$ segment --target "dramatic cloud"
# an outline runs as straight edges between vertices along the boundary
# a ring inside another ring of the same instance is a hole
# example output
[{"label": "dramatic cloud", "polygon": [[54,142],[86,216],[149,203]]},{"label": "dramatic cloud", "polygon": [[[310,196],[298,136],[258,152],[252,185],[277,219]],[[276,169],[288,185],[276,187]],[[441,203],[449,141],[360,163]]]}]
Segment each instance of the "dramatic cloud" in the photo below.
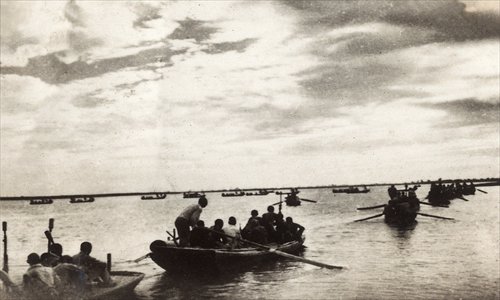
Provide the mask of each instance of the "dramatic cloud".
[{"label": "dramatic cloud", "polygon": [[500,57],[498,9],[489,2],[427,1],[191,1],[146,2],[128,1],[44,1],[31,2],[3,1],[1,9],[1,194],[14,194],[21,188],[27,193],[84,192],[160,189],[195,189],[238,186],[299,185],[332,183],[406,180],[433,177],[473,177],[498,175]]}]

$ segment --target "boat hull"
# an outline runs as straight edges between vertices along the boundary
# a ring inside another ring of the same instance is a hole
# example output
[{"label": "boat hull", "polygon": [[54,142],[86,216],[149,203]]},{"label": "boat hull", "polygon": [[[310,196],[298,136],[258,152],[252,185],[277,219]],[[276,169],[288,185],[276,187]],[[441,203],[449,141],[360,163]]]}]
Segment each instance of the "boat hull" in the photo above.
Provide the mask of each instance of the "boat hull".
[{"label": "boat hull", "polygon": [[[216,271],[224,271],[233,270],[247,266],[251,266],[263,260],[276,259],[281,257],[269,251],[256,248],[226,249],[207,249],[188,247],[180,247],[160,241],[154,241],[151,246],[151,259],[159,266],[168,271],[189,271],[193,270]],[[302,242],[293,241],[288,243],[274,247],[281,251],[292,254],[297,253],[303,248]]]},{"label": "boat hull", "polygon": [[418,210],[419,210],[419,206],[412,205],[407,202],[391,202],[391,200],[389,204],[384,208],[384,221],[388,224],[402,226],[410,225],[416,222],[416,218]]}]

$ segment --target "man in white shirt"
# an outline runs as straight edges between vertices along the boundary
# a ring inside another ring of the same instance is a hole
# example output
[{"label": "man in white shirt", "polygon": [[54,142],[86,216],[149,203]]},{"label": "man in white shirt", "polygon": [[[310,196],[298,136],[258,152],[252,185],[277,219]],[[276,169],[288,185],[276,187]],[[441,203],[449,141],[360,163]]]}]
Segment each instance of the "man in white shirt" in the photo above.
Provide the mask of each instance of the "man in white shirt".
[{"label": "man in white shirt", "polygon": [[179,236],[179,244],[181,247],[185,247],[189,245],[190,235],[190,227],[195,227],[198,221],[202,211],[202,209],[208,205],[208,201],[204,195],[198,199],[198,204],[194,204],[189,206],[182,211],[175,221],[175,226],[178,232]]},{"label": "man in white shirt", "polygon": [[239,244],[239,239],[241,239],[241,234],[239,228],[236,227],[236,221],[235,217],[231,216],[228,221],[228,226],[223,228],[225,234],[229,236],[234,237],[229,241],[229,245],[232,249],[233,248],[237,247]]},{"label": "man in white shirt", "polygon": [[39,255],[35,253],[30,253],[32,254],[28,255],[27,262],[30,266],[26,272],[23,277],[23,283],[25,288],[29,293],[30,297],[33,299],[55,299],[59,296],[56,290],[56,285],[59,285],[59,279],[55,273],[52,268],[43,266],[40,259]]}]

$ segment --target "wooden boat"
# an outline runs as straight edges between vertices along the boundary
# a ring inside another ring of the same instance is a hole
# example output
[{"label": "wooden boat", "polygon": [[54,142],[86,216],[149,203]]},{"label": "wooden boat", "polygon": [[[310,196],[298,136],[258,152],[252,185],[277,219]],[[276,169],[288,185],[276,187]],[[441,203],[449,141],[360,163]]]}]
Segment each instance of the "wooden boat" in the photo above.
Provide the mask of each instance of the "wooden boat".
[{"label": "wooden boat", "polygon": [[30,205],[35,205],[52,204],[53,202],[53,200],[49,198],[42,198],[40,199],[31,199],[30,201]]},{"label": "wooden boat", "polygon": [[205,195],[203,194],[205,193],[193,192],[184,192],[183,194],[183,198],[199,198]]},{"label": "wooden boat", "polygon": [[353,188],[351,188],[347,189],[345,193],[349,194],[362,193],[366,193],[370,192],[370,189],[368,189],[365,187],[364,189],[360,189],[357,187]]},{"label": "wooden boat", "polygon": [[403,197],[395,200],[390,200],[384,208],[384,221],[389,224],[397,225],[399,226],[410,225],[414,223],[418,212],[420,208],[420,204],[418,198],[414,198],[412,199]]},{"label": "wooden boat", "polygon": [[285,197],[285,202],[287,206],[299,206],[301,205],[301,201],[299,197],[295,194],[290,194]]},{"label": "wooden boat", "polygon": [[141,199],[144,200],[154,200],[165,199],[167,195],[166,193],[158,193],[155,195],[147,195],[141,196]]},{"label": "wooden boat", "polygon": [[94,202],[95,200],[95,198],[93,197],[83,197],[79,198],[77,197],[73,197],[71,198],[70,199],[70,203],[85,203]]},{"label": "wooden boat", "polygon": [[[208,249],[189,247],[179,247],[172,243],[167,243],[161,240],[157,240],[150,244],[151,253],[150,257],[156,264],[165,270],[187,272],[195,270],[212,271],[224,271],[233,270],[238,267],[251,266],[260,261],[271,259],[277,259],[281,257],[271,251],[259,248],[252,247],[235,249]],[[274,244],[266,245],[276,250],[291,254],[297,253],[303,249],[303,241],[294,241],[279,245]]]},{"label": "wooden boat", "polygon": [[267,190],[260,190],[256,192],[247,192],[246,195],[249,196],[262,196],[267,195],[271,192]]},{"label": "wooden boat", "polygon": [[[100,300],[115,299],[127,299],[137,285],[141,282],[145,275],[145,273],[124,271],[114,271],[110,273],[112,281],[116,282],[116,286],[110,287],[105,287],[94,284],[90,285],[84,292],[69,291],[62,294],[62,299]],[[0,277],[7,288],[6,290],[0,293],[1,299],[12,300],[16,300],[29,299],[22,288],[15,288],[23,285],[10,286],[14,283],[8,278]]]},{"label": "wooden boat", "polygon": [[233,191],[235,192],[231,192],[223,193],[220,195],[223,197],[236,197],[245,196],[245,192],[241,191]]}]

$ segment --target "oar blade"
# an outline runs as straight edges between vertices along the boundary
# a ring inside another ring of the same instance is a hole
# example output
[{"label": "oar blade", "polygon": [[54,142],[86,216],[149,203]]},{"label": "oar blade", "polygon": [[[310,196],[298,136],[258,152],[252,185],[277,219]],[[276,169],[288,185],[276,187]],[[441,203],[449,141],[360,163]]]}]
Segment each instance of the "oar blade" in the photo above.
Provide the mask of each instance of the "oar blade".
[{"label": "oar blade", "polygon": [[360,207],[356,209],[358,210],[367,210],[372,209],[381,208],[386,206],[386,204],[380,204],[382,205],[378,205],[369,207]]},{"label": "oar blade", "polygon": [[365,218],[356,220],[352,222],[359,222],[375,218],[379,217],[384,215],[384,213],[380,213],[382,214],[379,214]]},{"label": "oar blade", "polygon": [[484,191],[485,190],[477,189],[476,187],[476,190],[486,194],[488,194],[488,192]]},{"label": "oar blade", "polygon": [[299,199],[302,201],[314,203],[317,203],[319,201],[307,199],[301,198]]},{"label": "oar blade", "polygon": [[147,254],[138,258],[133,261],[136,263],[137,263],[147,258],[152,254],[150,253]]},{"label": "oar blade", "polygon": [[456,220],[453,218],[444,217],[440,216],[434,215],[422,213],[416,213],[419,215],[423,216],[436,218],[440,219],[451,220]]}]

